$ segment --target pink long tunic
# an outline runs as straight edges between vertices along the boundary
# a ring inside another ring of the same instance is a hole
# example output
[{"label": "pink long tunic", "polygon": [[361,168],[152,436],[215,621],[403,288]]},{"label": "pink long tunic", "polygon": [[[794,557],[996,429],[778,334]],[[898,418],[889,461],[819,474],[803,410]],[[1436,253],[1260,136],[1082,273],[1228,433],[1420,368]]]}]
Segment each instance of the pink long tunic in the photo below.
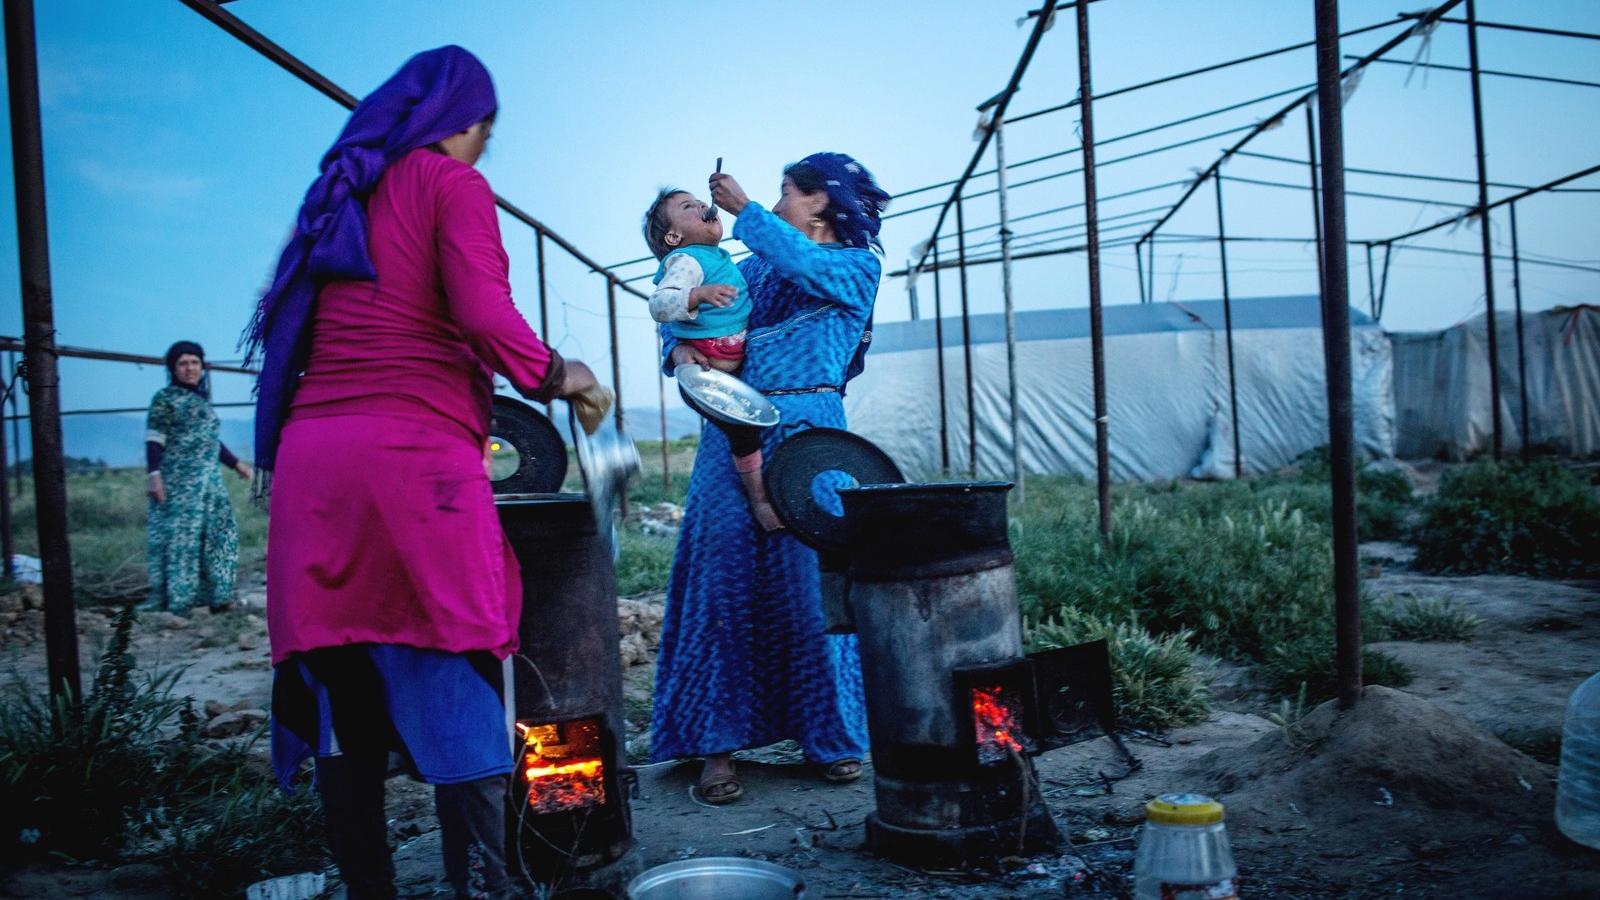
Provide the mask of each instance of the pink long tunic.
[{"label": "pink long tunic", "polygon": [[489,424],[492,368],[525,395],[544,400],[560,382],[562,359],[536,336],[512,303],[492,191],[474,168],[427,150],[416,150],[389,167],[369,201],[369,251],[378,275],[375,280],[331,283],[321,290],[314,319],[311,355],[282,435],[271,499],[268,562],[268,621],[274,665],[296,652],[350,643],[391,643],[451,651],[491,650],[502,656],[514,650],[521,603],[520,572],[496,516],[482,452]]}]

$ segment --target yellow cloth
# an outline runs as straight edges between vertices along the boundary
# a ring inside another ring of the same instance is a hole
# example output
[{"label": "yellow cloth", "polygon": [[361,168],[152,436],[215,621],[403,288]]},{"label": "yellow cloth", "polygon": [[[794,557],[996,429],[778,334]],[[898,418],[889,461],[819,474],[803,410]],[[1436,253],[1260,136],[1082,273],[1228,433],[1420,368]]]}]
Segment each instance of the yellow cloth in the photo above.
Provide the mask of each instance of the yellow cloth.
[{"label": "yellow cloth", "polygon": [[615,398],[611,390],[601,385],[597,385],[566,398],[574,410],[586,434],[594,434],[613,405]]}]

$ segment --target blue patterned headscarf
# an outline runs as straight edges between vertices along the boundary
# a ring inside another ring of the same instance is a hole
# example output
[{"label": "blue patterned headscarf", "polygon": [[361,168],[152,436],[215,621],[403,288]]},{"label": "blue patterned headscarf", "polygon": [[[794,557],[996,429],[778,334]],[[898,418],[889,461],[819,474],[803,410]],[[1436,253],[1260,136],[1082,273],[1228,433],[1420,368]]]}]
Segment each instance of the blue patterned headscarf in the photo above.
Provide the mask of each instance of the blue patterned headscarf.
[{"label": "blue patterned headscarf", "polygon": [[366,202],[389,165],[410,152],[470,128],[497,112],[496,94],[488,71],[470,52],[453,44],[417,54],[356,106],[337,141],[322,158],[319,176],[306,192],[294,232],[280,258],[274,280],[261,299],[243,341],[248,362],[260,355],[263,367],[258,381],[254,451],[258,468],[269,472],[274,466],[280,432],[310,350],[311,325],[319,286],[334,280],[374,280],[376,274],[368,252]]},{"label": "blue patterned headscarf", "polygon": [[[841,153],[819,151],[786,168],[785,173],[804,193],[826,190],[830,203],[822,215],[830,220],[836,239],[845,246],[883,252],[878,236],[881,229],[882,215],[889,205],[890,197],[875,181],[870,172],[854,158]],[[865,356],[872,340],[873,318],[869,312],[862,338],[846,368],[845,383],[864,371]]]},{"label": "blue patterned headscarf", "polygon": [[833,219],[830,223],[839,241],[847,246],[882,251],[878,236],[881,226],[881,216],[888,206],[890,198],[877,184],[868,170],[852,157],[842,153],[820,152],[809,155],[784,171],[804,192],[813,193],[819,189],[826,190],[830,204],[824,215]]}]

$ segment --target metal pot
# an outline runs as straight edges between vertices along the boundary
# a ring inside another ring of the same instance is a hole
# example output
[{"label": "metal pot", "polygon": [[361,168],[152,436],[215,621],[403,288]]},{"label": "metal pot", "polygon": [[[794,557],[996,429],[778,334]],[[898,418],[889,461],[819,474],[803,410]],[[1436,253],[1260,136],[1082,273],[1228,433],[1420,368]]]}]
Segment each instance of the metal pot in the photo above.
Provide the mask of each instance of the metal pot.
[{"label": "metal pot", "polygon": [[651,868],[632,881],[628,893],[629,900],[727,900],[732,897],[741,900],[797,900],[806,896],[805,884],[794,871],[769,863],[739,857],[711,857],[679,861]]}]

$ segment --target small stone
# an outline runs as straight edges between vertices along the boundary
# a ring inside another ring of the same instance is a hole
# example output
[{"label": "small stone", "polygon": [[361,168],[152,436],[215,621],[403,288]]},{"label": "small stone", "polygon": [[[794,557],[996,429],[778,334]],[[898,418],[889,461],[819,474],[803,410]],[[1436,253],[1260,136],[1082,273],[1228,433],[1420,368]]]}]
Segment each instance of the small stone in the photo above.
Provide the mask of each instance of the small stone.
[{"label": "small stone", "polygon": [[156,611],[147,613],[142,617],[142,621],[148,626],[164,631],[182,630],[188,627],[188,621],[182,617],[166,611]]},{"label": "small stone", "polygon": [[260,645],[260,635],[253,633],[245,633],[240,636],[238,640],[238,648],[243,651],[252,651],[257,649]]},{"label": "small stone", "polygon": [[26,609],[42,609],[44,605],[44,598],[42,585],[29,583],[20,585],[19,591],[22,603]]},{"label": "small stone", "polygon": [[22,596],[18,593],[7,593],[0,596],[0,613],[19,613],[25,608]]},{"label": "small stone", "polygon": [[0,612],[0,625],[10,625],[19,620],[21,616],[19,611],[9,611]]},{"label": "small stone", "polygon": [[1137,825],[1143,823],[1146,818],[1142,807],[1131,806],[1124,808],[1112,808],[1105,811],[1103,818],[1104,823],[1108,825],[1119,826]]},{"label": "small stone", "polygon": [[1415,852],[1419,857],[1428,858],[1433,858],[1443,856],[1449,849],[1448,844],[1440,840],[1434,839],[1423,842],[1415,848]]},{"label": "small stone", "polygon": [[208,738],[220,738],[229,737],[253,731],[266,721],[268,714],[263,710],[256,708],[250,708],[223,713],[210,721],[202,728],[202,734]]},{"label": "small stone", "polygon": [[1086,830],[1082,833],[1082,839],[1086,842],[1092,843],[1107,840],[1111,838],[1111,833],[1108,829],[1100,827],[1093,827]]},{"label": "small stone", "polygon": [[1519,832],[1511,834],[1504,843],[1511,846],[1526,846],[1530,843],[1528,837],[1524,834]]},{"label": "small stone", "polygon": [[117,890],[131,892],[138,891],[145,892],[158,890],[168,887],[168,877],[166,871],[160,866],[147,863],[133,863],[118,867],[110,872],[110,885]]}]

